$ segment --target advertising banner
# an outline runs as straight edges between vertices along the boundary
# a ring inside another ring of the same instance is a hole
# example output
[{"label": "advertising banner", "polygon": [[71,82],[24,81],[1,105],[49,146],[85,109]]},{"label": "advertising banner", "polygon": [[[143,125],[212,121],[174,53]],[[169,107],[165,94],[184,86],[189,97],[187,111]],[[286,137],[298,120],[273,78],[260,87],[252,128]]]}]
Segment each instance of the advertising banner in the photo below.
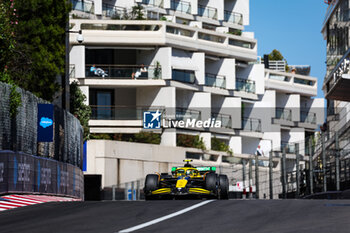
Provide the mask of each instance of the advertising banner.
[{"label": "advertising banner", "polygon": [[0,193],[32,193],[53,194],[57,194],[79,198],[83,199],[83,173],[79,168],[72,165],[45,158],[34,156],[24,154],[24,153],[8,151],[0,151]]},{"label": "advertising banner", "polygon": [[53,140],[53,109],[54,109],[52,104],[38,104],[38,123],[37,130],[38,128],[37,137],[37,141],[40,142],[52,142]]}]

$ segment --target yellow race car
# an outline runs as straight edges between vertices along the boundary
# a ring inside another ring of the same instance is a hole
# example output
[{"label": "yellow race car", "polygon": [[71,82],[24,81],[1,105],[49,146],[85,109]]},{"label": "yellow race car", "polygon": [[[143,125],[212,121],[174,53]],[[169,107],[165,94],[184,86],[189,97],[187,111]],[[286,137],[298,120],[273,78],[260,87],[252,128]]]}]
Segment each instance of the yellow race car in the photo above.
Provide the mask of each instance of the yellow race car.
[{"label": "yellow race car", "polygon": [[182,167],[173,167],[171,175],[164,173],[149,174],[146,176],[144,189],[145,199],[148,200],[167,198],[173,199],[185,197],[196,198],[194,197],[206,198],[228,199],[229,183],[226,175],[220,175],[216,174],[216,167],[194,167],[189,163],[193,160],[183,160],[187,163]]}]

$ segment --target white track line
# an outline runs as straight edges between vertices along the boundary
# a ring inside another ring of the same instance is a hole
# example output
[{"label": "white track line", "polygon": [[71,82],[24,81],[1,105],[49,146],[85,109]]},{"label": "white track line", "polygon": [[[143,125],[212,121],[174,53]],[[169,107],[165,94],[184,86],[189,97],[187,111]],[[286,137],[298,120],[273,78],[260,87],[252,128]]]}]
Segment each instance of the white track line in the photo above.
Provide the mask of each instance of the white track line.
[{"label": "white track line", "polygon": [[126,233],[135,231],[149,226],[160,222],[177,216],[185,213],[192,210],[204,205],[205,205],[213,201],[214,200],[206,200],[208,201],[204,201],[197,204],[184,209],[179,211],[162,217],[136,226],[119,231],[118,233]]}]

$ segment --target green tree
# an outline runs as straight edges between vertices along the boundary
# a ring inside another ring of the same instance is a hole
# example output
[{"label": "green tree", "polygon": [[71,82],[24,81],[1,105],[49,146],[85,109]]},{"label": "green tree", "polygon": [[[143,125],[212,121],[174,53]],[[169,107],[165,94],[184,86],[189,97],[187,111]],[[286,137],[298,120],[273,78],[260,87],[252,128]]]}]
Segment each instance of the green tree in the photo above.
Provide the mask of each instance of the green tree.
[{"label": "green tree", "polygon": [[[13,49],[4,54],[2,52],[0,63],[2,70],[7,64],[7,70],[14,83],[44,99],[52,101],[55,94],[60,90],[60,86],[56,81],[58,75],[64,75],[65,55],[65,29],[67,17],[70,7],[64,0],[10,0],[10,6],[5,6],[8,12],[12,8],[16,15],[8,16],[13,29],[13,34],[15,42]],[[0,44],[0,50],[6,49],[7,45]],[[1,23],[5,21],[0,19]]]},{"label": "green tree", "polygon": [[279,50],[275,49],[268,55],[269,60],[275,60],[273,61],[280,60],[284,60],[284,58],[282,54],[281,54]]},{"label": "green tree", "polygon": [[72,114],[76,116],[79,120],[83,128],[84,132],[84,141],[88,139],[89,139],[89,128],[88,123],[90,119],[91,114],[91,110],[90,106],[89,106],[84,103],[86,100],[86,96],[83,94],[78,85],[78,82],[75,81],[70,84],[70,107]]}]

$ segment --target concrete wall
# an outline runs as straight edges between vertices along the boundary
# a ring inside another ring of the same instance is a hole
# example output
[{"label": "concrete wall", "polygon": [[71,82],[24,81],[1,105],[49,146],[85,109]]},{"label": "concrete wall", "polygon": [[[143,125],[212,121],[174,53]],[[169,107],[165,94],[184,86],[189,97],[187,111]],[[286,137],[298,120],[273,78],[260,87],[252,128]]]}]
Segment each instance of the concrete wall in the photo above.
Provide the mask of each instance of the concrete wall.
[{"label": "concrete wall", "polygon": [[85,46],[83,45],[75,45],[71,47],[70,54],[70,64],[74,65],[75,67],[75,77],[78,78],[84,78],[85,76]]},{"label": "concrete wall", "polygon": [[205,65],[205,72],[208,73],[215,74],[223,76],[225,76],[226,80],[226,89],[234,90],[235,88],[235,59],[226,58],[215,61],[207,59],[206,58]]},{"label": "concrete wall", "polygon": [[225,6],[224,4],[225,10],[226,10],[235,12],[243,14],[243,25],[247,26],[250,22],[249,17],[249,0],[225,0]]}]

